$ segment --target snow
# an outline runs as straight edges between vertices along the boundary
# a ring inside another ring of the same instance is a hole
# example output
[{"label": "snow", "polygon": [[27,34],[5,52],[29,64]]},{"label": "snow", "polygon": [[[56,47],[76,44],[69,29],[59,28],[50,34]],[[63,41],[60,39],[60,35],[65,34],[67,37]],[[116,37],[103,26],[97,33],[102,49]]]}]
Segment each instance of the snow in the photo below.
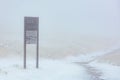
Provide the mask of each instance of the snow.
[{"label": "snow", "polygon": [[118,49],[120,49],[120,47],[118,46],[114,46],[116,47],[113,47],[107,50],[99,51],[86,54],[74,56],[71,56],[64,59],[71,62],[89,62],[94,60],[101,56],[103,56],[112,52]]},{"label": "snow", "polygon": [[79,62],[85,64],[86,64],[91,67],[97,70],[101,73],[102,73],[102,75],[100,74],[101,75],[100,78],[104,80],[120,80],[120,75],[119,77],[120,73],[120,66],[118,66],[108,63],[101,63],[96,60],[100,58],[99,57],[106,55],[112,52],[114,52],[114,51],[119,49],[119,46],[115,47],[114,47],[108,50],[104,51],[100,51],[87,54],[75,56],[67,57],[65,60],[69,62]]},{"label": "snow", "polygon": [[[88,61],[97,57],[99,57],[95,55],[99,55],[100,56],[100,52],[95,54],[83,55],[86,57],[79,57],[81,58],[75,57],[74,58],[74,59],[70,57],[69,59],[58,60],[48,59],[41,58],[40,61],[40,68],[38,69],[35,68],[35,60],[33,59],[32,58],[27,61],[27,69],[23,69],[23,65],[22,61],[20,57],[13,57],[5,59],[0,59],[0,80],[34,80],[32,79],[37,80],[94,80],[92,79],[90,73],[89,75],[85,67],[78,64],[72,63],[77,61],[73,60],[76,59],[80,61],[80,62],[84,62],[86,58],[86,61]],[[119,77],[120,71],[120,66],[116,66],[111,64],[97,62],[96,60],[93,61],[87,64],[87,65],[92,67],[97,70],[101,72],[103,74],[99,77],[102,79],[107,80],[120,80],[120,75]],[[104,55],[102,52],[101,54]],[[109,54],[108,52],[107,54]]]},{"label": "snow", "polygon": [[23,67],[20,60],[16,59],[13,59],[13,58],[9,60],[1,60],[0,63],[1,63],[0,66],[0,80],[34,80],[32,79],[37,80],[89,80],[89,76],[83,67],[79,65],[73,63],[69,63],[58,60],[42,59],[41,58],[40,64],[40,68],[38,69],[35,68],[35,64],[32,63],[34,63],[32,59],[27,62],[28,63],[27,65],[27,69],[23,69]]},{"label": "snow", "polygon": [[89,64],[89,65],[97,69],[102,72],[102,74],[101,78],[105,80],[120,80],[120,66],[115,66],[110,64],[104,63],[99,63],[95,61]]},{"label": "snow", "polygon": [[107,80],[120,80],[120,75],[119,77],[120,71],[120,66],[116,66],[111,64],[97,62],[97,59],[98,57],[106,55],[120,48],[118,47],[114,47],[110,49],[105,51],[100,51],[86,54],[82,55],[68,57],[64,59],[59,60],[51,59],[40,58],[40,68],[38,69],[35,68],[35,59],[34,59],[30,57],[27,61],[27,69],[23,69],[23,60],[21,56],[20,58],[20,55],[12,57],[13,56],[9,56],[6,58],[1,58],[0,61],[0,80],[33,80],[95,80],[90,78],[92,78],[92,77],[87,71],[87,69],[83,66],[79,64],[76,64],[76,62],[80,63],[82,62],[86,64],[94,69],[98,71],[103,74],[99,77],[102,79]]}]

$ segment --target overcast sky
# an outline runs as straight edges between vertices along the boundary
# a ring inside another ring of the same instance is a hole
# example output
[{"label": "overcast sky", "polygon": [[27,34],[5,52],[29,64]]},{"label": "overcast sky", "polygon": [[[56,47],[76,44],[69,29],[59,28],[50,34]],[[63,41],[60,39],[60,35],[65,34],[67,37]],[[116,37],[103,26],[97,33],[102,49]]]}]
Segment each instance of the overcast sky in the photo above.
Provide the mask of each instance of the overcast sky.
[{"label": "overcast sky", "polygon": [[112,37],[114,36],[119,37],[120,35],[120,16],[119,0],[0,0],[0,32],[1,36],[12,35],[16,35],[21,37],[21,39],[23,35],[24,21],[24,16],[35,16],[39,17],[40,21],[40,34],[42,38],[46,38],[46,40],[49,38],[54,38],[57,36],[62,36],[66,37],[69,36],[73,37],[74,36],[78,37],[81,35],[85,35],[92,36],[90,35],[99,36],[108,36]]}]

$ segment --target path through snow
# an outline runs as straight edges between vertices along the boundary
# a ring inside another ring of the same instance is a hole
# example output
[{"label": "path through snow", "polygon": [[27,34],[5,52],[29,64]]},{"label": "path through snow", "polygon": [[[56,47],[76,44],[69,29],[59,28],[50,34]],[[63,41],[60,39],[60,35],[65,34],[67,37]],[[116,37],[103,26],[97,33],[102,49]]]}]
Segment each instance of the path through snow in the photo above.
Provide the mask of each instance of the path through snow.
[{"label": "path through snow", "polygon": [[93,67],[90,66],[86,64],[82,64],[83,67],[86,68],[86,72],[87,71],[90,76],[91,74],[91,80],[105,80],[101,78],[102,74],[103,73],[99,71]]},{"label": "path through snow", "polygon": [[77,64],[80,64],[78,65],[83,66],[86,70],[86,71],[90,76],[90,80],[105,80],[101,78],[102,74],[102,72],[91,66],[86,63],[81,63],[77,62]]}]

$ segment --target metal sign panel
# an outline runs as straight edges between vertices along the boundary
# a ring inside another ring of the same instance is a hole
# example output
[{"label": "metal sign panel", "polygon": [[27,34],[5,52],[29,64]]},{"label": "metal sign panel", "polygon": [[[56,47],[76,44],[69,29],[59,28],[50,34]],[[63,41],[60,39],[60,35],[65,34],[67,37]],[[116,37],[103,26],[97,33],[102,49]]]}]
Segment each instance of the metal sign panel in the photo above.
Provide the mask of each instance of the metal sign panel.
[{"label": "metal sign panel", "polygon": [[26,44],[37,44],[37,31],[26,31]]},{"label": "metal sign panel", "polygon": [[39,30],[38,29],[39,18],[37,17],[25,17],[25,30],[33,30],[31,31],[35,30]]},{"label": "metal sign panel", "polygon": [[37,36],[38,28],[39,18],[37,17],[25,17],[24,21],[25,25],[25,38],[26,44],[36,44],[37,38],[38,34]]}]

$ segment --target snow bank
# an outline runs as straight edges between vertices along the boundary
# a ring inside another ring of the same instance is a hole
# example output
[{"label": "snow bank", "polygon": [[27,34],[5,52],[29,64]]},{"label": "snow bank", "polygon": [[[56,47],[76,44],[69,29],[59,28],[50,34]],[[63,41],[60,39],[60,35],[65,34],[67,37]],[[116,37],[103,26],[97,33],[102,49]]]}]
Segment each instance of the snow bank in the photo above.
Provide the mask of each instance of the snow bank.
[{"label": "snow bank", "polygon": [[62,61],[52,60],[42,59],[40,62],[40,67],[39,69],[35,69],[34,63],[36,62],[32,62],[35,60],[30,60],[26,63],[28,63],[27,69],[25,71],[23,68],[20,60],[16,59],[10,59],[12,60],[6,59],[8,60],[1,60],[0,63],[1,63],[0,66],[0,80],[89,80],[89,76],[86,72],[84,68],[82,66],[71,63],[67,63]]}]

